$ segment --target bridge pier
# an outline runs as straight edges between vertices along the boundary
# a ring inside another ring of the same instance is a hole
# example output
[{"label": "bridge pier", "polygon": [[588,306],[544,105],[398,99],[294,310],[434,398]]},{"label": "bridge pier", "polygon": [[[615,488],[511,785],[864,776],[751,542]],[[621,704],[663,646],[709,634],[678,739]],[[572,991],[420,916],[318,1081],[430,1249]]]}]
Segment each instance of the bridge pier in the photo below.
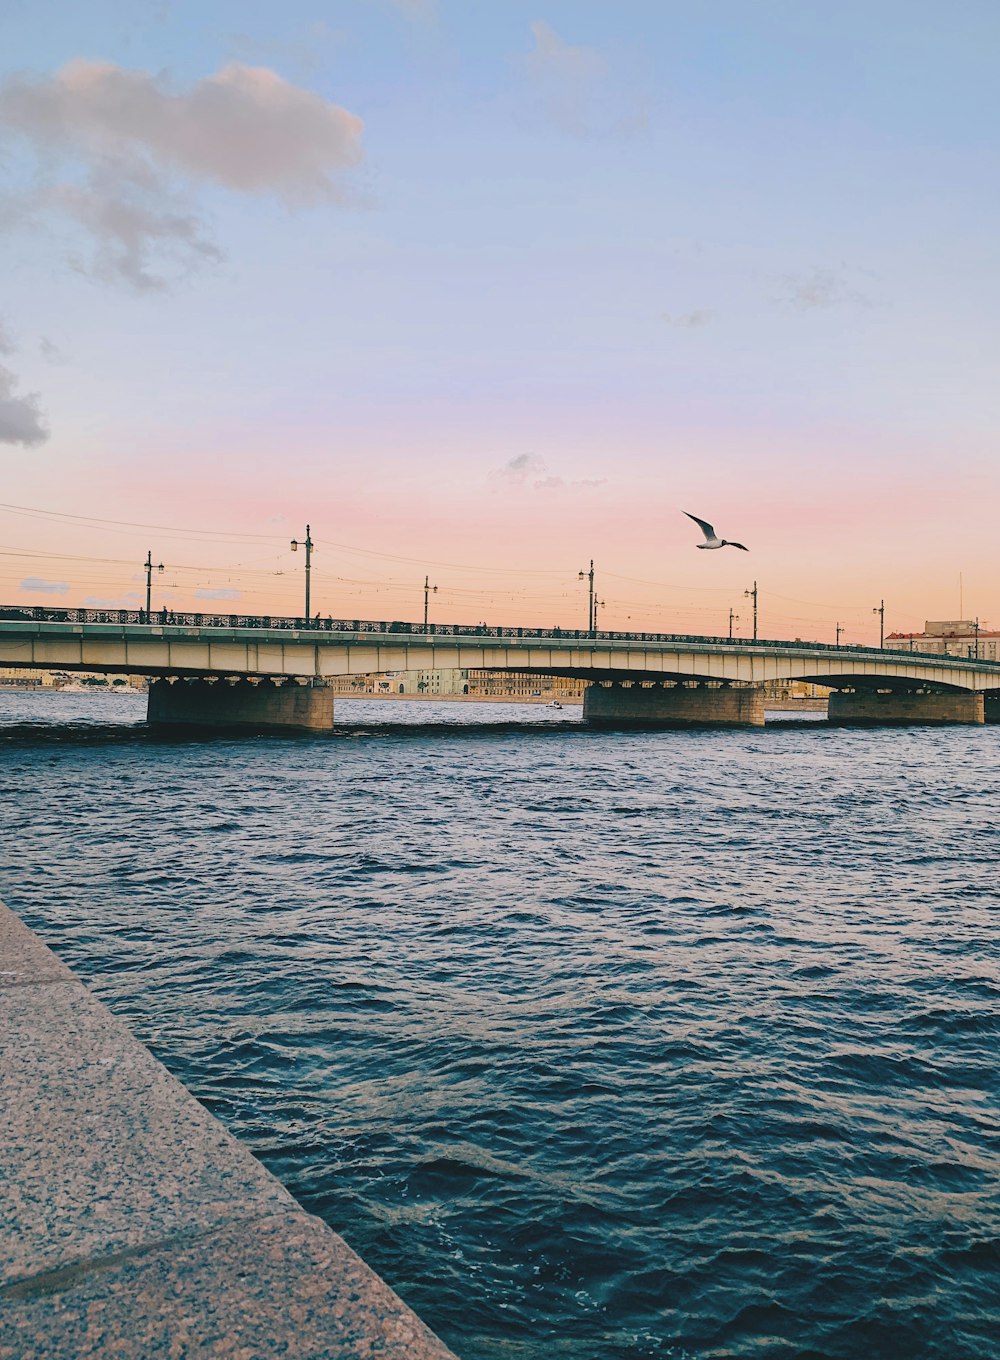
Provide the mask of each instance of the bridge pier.
[{"label": "bridge pier", "polygon": [[835,691],[829,696],[828,721],[835,725],[918,725],[979,724],[984,722],[984,694],[970,691],[930,692],[892,691],[860,689]]},{"label": "bridge pier", "polygon": [[597,725],[678,728],[702,726],[764,726],[763,688],[759,687],[732,687],[700,683],[656,684],[646,687],[638,683],[626,686],[616,682],[608,686],[593,684],[584,691],[583,720]]},{"label": "bridge pier", "polygon": [[984,702],[984,721],[987,723],[1000,723],[1000,691],[988,691],[983,694]]},{"label": "bridge pier", "polygon": [[265,679],[256,683],[242,677],[233,684],[225,680],[183,679],[156,679],[149,684],[147,722],[158,725],[311,731],[327,731],[333,726],[333,689],[290,680],[275,682]]}]

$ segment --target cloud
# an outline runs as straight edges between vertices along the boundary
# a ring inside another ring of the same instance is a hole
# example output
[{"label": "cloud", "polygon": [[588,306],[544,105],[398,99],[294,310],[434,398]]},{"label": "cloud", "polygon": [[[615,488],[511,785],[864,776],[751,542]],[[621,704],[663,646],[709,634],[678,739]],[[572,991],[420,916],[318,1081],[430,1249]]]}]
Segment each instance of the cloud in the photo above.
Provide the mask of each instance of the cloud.
[{"label": "cloud", "polygon": [[537,490],[575,489],[594,488],[605,484],[606,479],[582,479],[569,481],[557,476],[550,475],[534,482],[533,487]]},{"label": "cloud", "polygon": [[779,300],[799,310],[819,310],[846,304],[871,305],[871,300],[852,286],[847,279],[847,272],[845,268],[834,269],[815,267],[804,274],[785,276],[783,282],[785,291]]},{"label": "cloud", "polygon": [[700,309],[696,309],[686,313],[670,313],[664,312],[660,314],[660,319],[667,324],[681,329],[695,329],[705,326],[711,318],[711,313]]},{"label": "cloud", "polygon": [[269,69],[233,63],[178,93],[162,77],[79,58],[47,77],[13,76],[0,85],[0,135],[26,143],[36,156],[37,181],[33,189],[8,203],[7,216],[15,220],[50,214],[76,222],[95,244],[92,272],[142,290],[164,286],[163,264],[182,271],[222,255],[206,234],[188,195],[192,185],[205,184],[240,194],[273,196],[291,206],[345,200],[341,176],[362,160],[362,121],[344,108],[287,81]]},{"label": "cloud", "polygon": [[548,474],[544,460],[534,454],[522,454],[511,459],[499,469],[490,474],[493,481],[512,487],[523,487],[530,485],[535,490],[579,489],[599,486],[604,484],[605,479],[584,479],[568,481],[560,476]]},{"label": "cloud", "polygon": [[43,336],[39,342],[39,352],[42,357],[51,363],[60,365],[69,362],[66,356],[60,348],[50,338]]},{"label": "cloud", "polygon": [[644,109],[631,93],[627,95],[611,86],[606,60],[595,48],[567,43],[548,23],[536,19],[529,24],[535,47],[524,57],[524,68],[536,94],[536,109],[543,119],[567,135],[584,138],[633,132],[647,121]]},{"label": "cloud", "polygon": [[81,602],[84,608],[106,609],[133,608],[142,598],[139,592],[129,591],[118,597],[109,598],[88,596]]},{"label": "cloud", "polygon": [[9,333],[1,322],[0,324],[0,355],[4,355],[8,356],[14,353],[16,347]]},{"label": "cloud", "polygon": [[70,590],[69,583],[49,581],[42,578],[31,577],[23,579],[20,583],[20,587],[23,591],[61,595],[65,594]]},{"label": "cloud", "polygon": [[239,599],[241,595],[241,591],[237,589],[227,588],[219,588],[217,589],[200,589],[194,592],[195,598],[206,600],[235,600]]},{"label": "cloud", "polygon": [[11,371],[0,365],[0,443],[19,444],[25,446],[36,446],[45,442],[50,435],[45,425],[37,393],[16,395],[17,378]]},{"label": "cloud", "polygon": [[534,455],[525,453],[511,459],[499,469],[490,475],[493,480],[512,486],[524,486],[531,476],[543,473],[545,469],[544,460]]}]

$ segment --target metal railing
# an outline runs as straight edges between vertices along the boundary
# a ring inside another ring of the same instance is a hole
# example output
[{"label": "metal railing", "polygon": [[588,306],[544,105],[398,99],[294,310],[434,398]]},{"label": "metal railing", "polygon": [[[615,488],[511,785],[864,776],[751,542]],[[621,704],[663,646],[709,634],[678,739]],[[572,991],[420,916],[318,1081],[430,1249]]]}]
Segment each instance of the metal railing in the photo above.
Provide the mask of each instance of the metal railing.
[{"label": "metal railing", "polygon": [[474,639],[640,643],[735,648],[742,650],[776,649],[843,654],[861,654],[899,660],[912,655],[923,663],[952,664],[956,662],[1000,670],[1000,662],[975,657],[897,649],[793,640],[753,640],[735,637],[555,628],[492,627],[485,624],[466,625],[431,623],[425,628],[422,624],[402,621],[351,620],[315,617],[261,616],[183,612],[163,609],[146,614],[145,610],[127,610],[14,605],[0,607],[0,622],[28,622],[239,630],[304,632],[345,636],[394,635],[415,638],[453,637]]}]

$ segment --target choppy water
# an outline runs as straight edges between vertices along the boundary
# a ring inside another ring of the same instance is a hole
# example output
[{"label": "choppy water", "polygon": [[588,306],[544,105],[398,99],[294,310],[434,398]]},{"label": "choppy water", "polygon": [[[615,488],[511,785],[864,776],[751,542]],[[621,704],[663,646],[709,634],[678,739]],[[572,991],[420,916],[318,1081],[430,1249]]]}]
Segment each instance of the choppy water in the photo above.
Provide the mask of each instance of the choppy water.
[{"label": "choppy water", "polygon": [[6,695],[0,701],[0,729],[0,891],[221,1119],[398,1289],[465,1360],[630,1360],[634,1357],[933,1357],[978,1360],[1000,1354],[1000,1134],[997,819],[1000,808],[1000,727],[853,731],[802,721],[763,731],[625,734],[582,730],[577,713],[494,706],[341,703],[335,737],[155,741],[133,726],[143,702],[134,696]]}]

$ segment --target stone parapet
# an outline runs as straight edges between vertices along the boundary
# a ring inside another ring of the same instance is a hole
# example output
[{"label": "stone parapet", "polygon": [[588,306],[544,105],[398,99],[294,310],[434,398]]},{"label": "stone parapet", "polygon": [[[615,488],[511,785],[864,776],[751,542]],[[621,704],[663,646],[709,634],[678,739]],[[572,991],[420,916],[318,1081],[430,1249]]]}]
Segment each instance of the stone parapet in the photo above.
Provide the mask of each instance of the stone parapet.
[{"label": "stone parapet", "polygon": [[144,1360],[175,1355],[190,1360],[288,1360],[456,1360],[450,1352],[336,1234],[312,1216],[199,1104],[16,917],[0,904],[0,1066],[3,1108],[0,1135],[0,1360]]},{"label": "stone parapet", "polygon": [[191,727],[274,729],[321,731],[332,728],[334,716],[334,697],[332,689],[322,685],[302,684],[294,680],[275,683],[269,680],[253,681],[248,679],[211,681],[204,679],[161,679],[150,682],[146,717],[151,724]]},{"label": "stone parapet", "polygon": [[836,725],[917,725],[981,724],[984,720],[984,694],[970,691],[959,691],[928,693],[891,692],[859,689],[836,691],[829,696],[828,721]]},{"label": "stone parapet", "polygon": [[596,684],[588,688],[584,697],[583,720],[594,724],[612,726],[676,727],[713,726],[763,726],[765,721],[763,691],[761,687],[734,687],[705,684],[690,685],[686,684],[645,686],[614,683],[608,686]]}]

